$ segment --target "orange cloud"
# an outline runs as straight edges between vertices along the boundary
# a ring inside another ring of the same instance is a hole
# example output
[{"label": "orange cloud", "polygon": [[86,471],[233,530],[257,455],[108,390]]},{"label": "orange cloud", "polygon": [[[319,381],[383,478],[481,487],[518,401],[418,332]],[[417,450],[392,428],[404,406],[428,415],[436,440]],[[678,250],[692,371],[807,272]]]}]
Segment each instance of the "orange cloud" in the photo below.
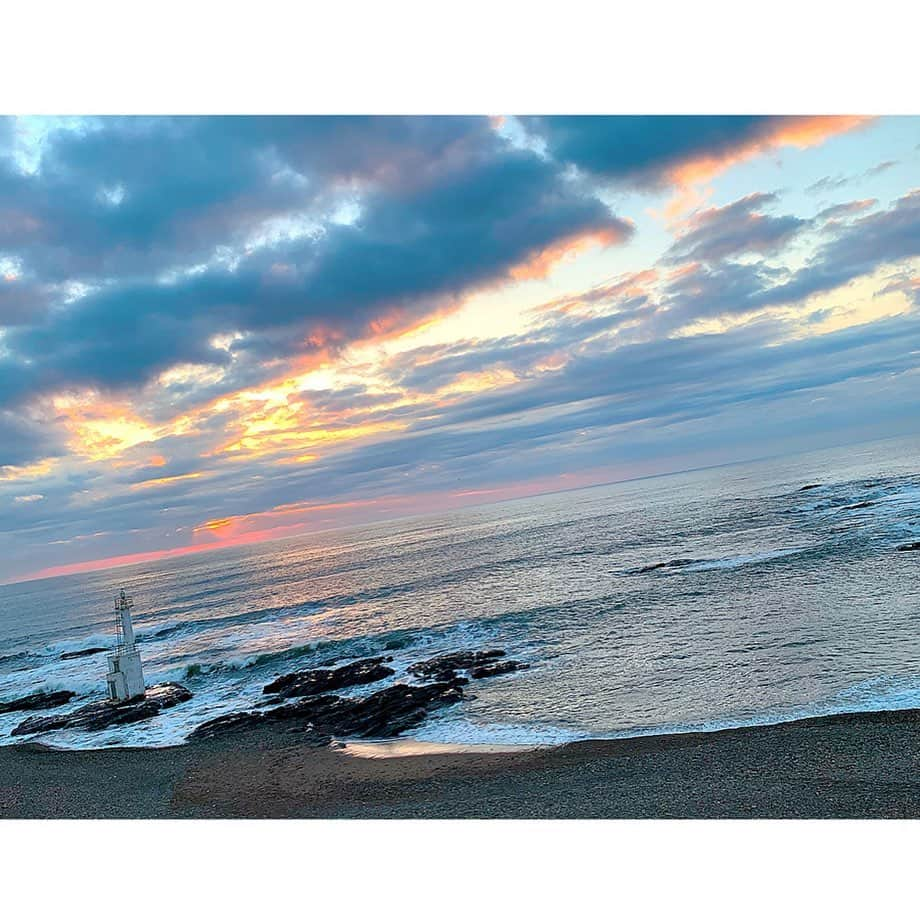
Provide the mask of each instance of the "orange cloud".
[{"label": "orange cloud", "polygon": [[665,208],[665,215],[671,219],[700,204],[705,196],[699,189],[700,185],[711,180],[732,166],[762,154],[785,147],[805,148],[819,145],[831,137],[862,127],[873,119],[867,116],[791,116],[773,123],[766,133],[730,151],[718,154],[708,154],[687,161],[671,169],[666,178],[678,188],[678,192]]},{"label": "orange cloud", "polygon": [[247,427],[242,436],[227,442],[205,456],[213,456],[224,454],[231,458],[241,460],[269,456],[287,451],[365,438],[378,434],[404,430],[408,423],[395,421],[372,423],[335,428],[327,427],[302,428],[299,424],[282,425],[275,429],[260,426]]},{"label": "orange cloud", "polygon": [[222,540],[224,532],[239,536],[249,531],[247,525],[255,521],[293,515],[308,516],[334,511],[366,507],[375,505],[397,503],[405,499],[397,497],[381,498],[325,503],[298,502],[279,505],[267,510],[206,521],[192,529],[195,534],[220,534]]},{"label": "orange cloud", "polygon": [[643,296],[649,293],[649,289],[659,278],[657,269],[648,269],[642,271],[630,273],[619,276],[610,282],[577,294],[560,297],[532,308],[531,313],[547,313],[579,314],[588,312],[588,308],[598,304],[602,305],[620,298],[633,298]]},{"label": "orange cloud", "polygon": [[204,530],[211,531],[218,531],[227,528],[237,519],[235,518],[222,518],[220,519],[213,519],[195,527],[194,530],[196,532]]},{"label": "orange cloud", "polygon": [[199,472],[194,472],[183,474],[157,478],[140,481],[132,484],[130,489],[135,490],[156,487],[170,484],[186,480],[202,478],[203,473]]},{"label": "orange cloud", "polygon": [[125,402],[108,401],[98,397],[95,393],[58,395],[52,398],[51,402],[59,421],[69,433],[68,446],[72,453],[93,461],[113,458],[135,445],[156,440],[159,435],[157,430],[139,417],[130,405]]},{"label": "orange cloud", "polygon": [[0,481],[30,480],[43,478],[51,473],[57,464],[55,458],[47,458],[32,463],[18,466],[10,465],[0,466]]},{"label": "orange cloud", "polygon": [[623,241],[627,235],[627,230],[619,227],[611,227],[585,233],[580,233],[561,239],[538,251],[531,253],[525,261],[512,268],[509,273],[511,278],[516,281],[522,281],[546,278],[554,267],[565,258],[573,258],[578,254],[592,247],[607,247]]}]

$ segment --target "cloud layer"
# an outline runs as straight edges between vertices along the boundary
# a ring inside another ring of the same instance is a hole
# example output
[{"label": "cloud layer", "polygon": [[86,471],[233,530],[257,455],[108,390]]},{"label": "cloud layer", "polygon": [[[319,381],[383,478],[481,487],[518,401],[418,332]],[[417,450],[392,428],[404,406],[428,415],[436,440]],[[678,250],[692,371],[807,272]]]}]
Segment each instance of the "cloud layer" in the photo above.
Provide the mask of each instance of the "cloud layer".
[{"label": "cloud layer", "polygon": [[[38,132],[28,120],[0,120],[0,547],[6,551],[2,578],[123,553],[174,551],[449,503],[453,494],[502,494],[522,479],[549,487],[562,475],[616,475],[620,466],[743,448],[749,417],[783,405],[789,433],[846,429],[848,421],[829,404],[860,399],[883,379],[893,395],[889,414],[898,424],[916,376],[920,192],[906,188],[881,199],[896,151],[867,149],[878,165],[840,163],[847,196],[809,209],[804,203],[823,180],[803,179],[799,198],[780,188],[760,188],[656,219],[661,200],[778,152],[793,158],[875,130],[865,119],[812,117],[372,118],[132,118],[71,120]],[[611,204],[623,190],[647,203],[624,214]],[[814,399],[829,402],[816,423]]]}]

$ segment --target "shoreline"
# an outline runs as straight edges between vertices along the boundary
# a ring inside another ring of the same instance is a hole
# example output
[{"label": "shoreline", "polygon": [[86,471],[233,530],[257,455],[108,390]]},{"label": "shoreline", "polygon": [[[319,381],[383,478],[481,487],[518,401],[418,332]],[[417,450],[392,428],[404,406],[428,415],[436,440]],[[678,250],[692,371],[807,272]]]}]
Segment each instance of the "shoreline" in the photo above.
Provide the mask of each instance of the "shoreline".
[{"label": "shoreline", "polygon": [[[383,742],[349,742],[318,748],[283,730],[265,728],[170,747],[69,750],[32,742],[0,746],[0,817],[5,818],[687,818],[920,818],[920,708],[835,714],[765,725],[604,740],[583,740],[550,747],[442,746],[422,751],[424,744],[407,737]],[[360,756],[348,747],[392,746],[385,756]],[[112,783],[99,781],[106,772],[118,780],[116,794]]]}]

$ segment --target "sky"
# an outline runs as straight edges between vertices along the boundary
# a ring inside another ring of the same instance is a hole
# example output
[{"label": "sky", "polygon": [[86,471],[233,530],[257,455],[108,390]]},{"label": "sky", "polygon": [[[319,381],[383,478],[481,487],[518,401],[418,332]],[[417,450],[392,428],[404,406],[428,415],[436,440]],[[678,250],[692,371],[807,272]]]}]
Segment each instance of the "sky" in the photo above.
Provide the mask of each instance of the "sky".
[{"label": "sky", "polygon": [[835,116],[259,117],[0,118],[0,582],[57,575],[621,479],[916,432],[920,358],[920,118]]}]

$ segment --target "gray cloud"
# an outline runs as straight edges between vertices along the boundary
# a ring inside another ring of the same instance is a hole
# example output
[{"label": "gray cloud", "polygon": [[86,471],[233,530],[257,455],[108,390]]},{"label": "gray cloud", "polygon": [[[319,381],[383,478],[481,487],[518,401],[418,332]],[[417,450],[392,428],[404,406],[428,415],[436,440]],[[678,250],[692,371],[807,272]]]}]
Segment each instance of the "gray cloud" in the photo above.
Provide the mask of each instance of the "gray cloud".
[{"label": "gray cloud", "polygon": [[775,194],[755,193],[721,208],[712,208],[692,216],[688,222],[688,229],[679,237],[666,256],[666,262],[692,261],[714,262],[744,253],[769,253],[777,250],[808,225],[808,221],[789,215],[775,217],[763,213],[763,207],[773,205],[778,198]]},{"label": "gray cloud", "polygon": [[[364,334],[377,316],[388,311],[421,314],[506,277],[510,269],[565,239],[592,232],[625,239],[633,231],[587,190],[566,179],[556,167],[530,152],[511,148],[480,119],[435,119],[426,128],[417,119],[323,120],[130,120],[111,128],[54,136],[37,175],[6,175],[13,192],[5,207],[29,232],[10,230],[0,246],[11,245],[33,273],[43,270],[58,281],[69,272],[120,272],[72,303],[58,306],[43,322],[9,333],[7,366],[30,378],[30,390],[68,385],[135,386],[179,361],[227,365],[230,356],[210,344],[214,334],[237,331],[248,333],[236,349],[258,360],[305,350],[307,336],[318,327],[337,341]],[[164,282],[148,274],[152,266],[162,269],[182,251],[203,252],[219,243],[240,243],[238,227],[314,196],[312,183],[338,167],[337,151],[365,136],[366,148],[343,161],[336,178],[375,168],[360,196],[361,215],[352,223],[326,223],[321,233],[280,240],[194,273]],[[311,169],[304,194],[285,169]],[[99,198],[101,191],[124,188],[118,204]],[[17,316],[28,316],[28,304],[17,304]]]}]

